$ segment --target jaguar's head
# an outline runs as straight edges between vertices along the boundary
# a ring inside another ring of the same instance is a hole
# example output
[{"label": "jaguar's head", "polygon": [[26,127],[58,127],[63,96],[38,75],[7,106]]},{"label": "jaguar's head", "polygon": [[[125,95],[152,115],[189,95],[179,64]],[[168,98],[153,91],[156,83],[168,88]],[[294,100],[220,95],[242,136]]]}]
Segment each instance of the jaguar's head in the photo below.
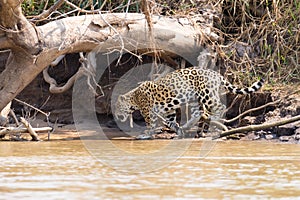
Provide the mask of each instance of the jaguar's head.
[{"label": "jaguar's head", "polygon": [[115,111],[114,116],[115,114],[116,119],[122,122],[125,122],[128,118],[128,117],[132,118],[132,114],[135,109],[134,108],[131,102],[130,96],[125,94],[124,95],[120,95],[117,100],[115,107]]}]

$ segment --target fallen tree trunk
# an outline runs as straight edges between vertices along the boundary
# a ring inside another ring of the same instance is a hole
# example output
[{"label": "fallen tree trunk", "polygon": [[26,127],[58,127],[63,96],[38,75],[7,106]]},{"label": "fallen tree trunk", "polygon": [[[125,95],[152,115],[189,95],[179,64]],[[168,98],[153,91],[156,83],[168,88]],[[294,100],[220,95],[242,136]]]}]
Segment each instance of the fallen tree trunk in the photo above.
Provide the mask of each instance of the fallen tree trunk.
[{"label": "fallen tree trunk", "polygon": [[98,47],[97,51],[104,52],[117,50],[121,52],[134,51],[140,49],[148,49],[152,47],[164,50],[175,50],[177,55],[186,55],[188,60],[197,57],[202,49],[200,42],[204,37],[208,38],[212,37],[215,41],[217,36],[208,31],[200,34],[200,30],[194,27],[196,19],[188,19],[182,20],[159,16],[152,16],[152,37],[156,44],[149,44],[150,38],[146,20],[144,14],[130,13],[115,13],[80,16],[64,18],[41,26],[36,26],[28,21],[22,13],[21,8],[20,1],[16,0],[0,0],[0,24],[3,28],[0,31],[0,50],[9,50],[11,52],[4,71],[0,75],[0,111],[39,74],[44,69],[51,64],[51,62],[60,56],[68,53],[81,52],[88,52],[93,50]]}]

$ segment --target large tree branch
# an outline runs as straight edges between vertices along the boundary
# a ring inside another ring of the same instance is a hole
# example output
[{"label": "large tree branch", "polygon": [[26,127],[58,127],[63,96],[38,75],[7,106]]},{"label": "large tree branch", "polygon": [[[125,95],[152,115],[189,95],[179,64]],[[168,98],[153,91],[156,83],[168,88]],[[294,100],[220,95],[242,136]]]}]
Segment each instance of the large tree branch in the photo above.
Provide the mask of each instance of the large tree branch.
[{"label": "large tree branch", "polygon": [[2,37],[0,37],[0,50],[2,50],[9,49],[11,46],[8,39],[4,36]]},{"label": "large tree branch", "polygon": [[[102,14],[97,15],[92,15],[71,17],[51,22],[42,26],[35,27],[28,22],[22,22],[27,26],[16,32],[8,32],[9,38],[12,45],[10,59],[6,66],[5,70],[0,74],[0,110],[20,92],[45,68],[60,55],[82,51],[87,52],[91,51],[98,47],[98,52],[106,52],[116,50],[123,52],[130,51],[135,51],[141,49],[148,49],[152,47],[146,21],[143,14],[130,13]],[[199,32],[195,29],[192,22],[184,24],[175,19],[153,16],[152,18],[153,28],[152,33],[156,43],[154,47],[184,56],[187,60],[196,58],[199,52],[202,48],[198,42],[196,37]]]},{"label": "large tree branch", "polygon": [[[150,47],[147,34],[146,22],[142,14],[128,14],[126,19],[124,14],[106,14],[108,15],[87,16],[83,16],[67,18],[38,27],[37,31],[42,42],[42,51],[37,55],[25,55],[18,53],[18,56],[14,56],[11,62],[6,66],[6,70],[0,75],[0,79],[5,81],[0,82],[0,110],[10,101],[46,67],[57,57],[63,54],[81,51],[92,51],[95,47],[100,46],[100,51],[105,52],[115,49],[127,49],[132,51],[138,49],[144,49]],[[184,27],[174,20],[168,19],[159,19],[157,16],[154,20],[153,33],[158,42],[157,47],[163,49],[173,49],[176,53],[196,58],[197,53],[201,48],[195,44],[194,36],[197,32],[193,30],[191,25]],[[178,32],[167,30],[165,29],[166,25],[173,26],[173,30],[178,30]],[[114,26],[117,33],[109,26]],[[123,38],[123,45],[120,40],[119,37]]]},{"label": "large tree branch", "polygon": [[[124,47],[130,49],[135,48],[149,48],[149,33],[147,29],[147,23],[143,14],[131,13],[112,13],[108,14],[90,15],[84,16],[70,17],[55,21],[39,27],[36,27],[43,41],[44,48],[54,48],[61,52],[66,51],[67,53],[83,51],[90,51],[99,46],[102,52],[106,52],[110,49],[122,47],[120,39],[121,37],[124,43],[123,46]],[[175,53],[198,55],[193,51],[202,49],[198,46],[196,37],[199,32],[195,30],[192,23],[182,25],[175,19],[165,18],[158,16],[152,16],[153,24],[153,33],[157,43],[158,47],[162,48],[173,49],[179,52]]]},{"label": "large tree branch", "polygon": [[33,55],[37,54],[40,50],[39,46],[40,48],[38,37],[34,25],[30,23],[22,13],[21,2],[17,0],[0,0],[0,26],[2,31],[4,32],[7,39],[10,40],[10,48],[18,51],[22,50],[27,53]]}]

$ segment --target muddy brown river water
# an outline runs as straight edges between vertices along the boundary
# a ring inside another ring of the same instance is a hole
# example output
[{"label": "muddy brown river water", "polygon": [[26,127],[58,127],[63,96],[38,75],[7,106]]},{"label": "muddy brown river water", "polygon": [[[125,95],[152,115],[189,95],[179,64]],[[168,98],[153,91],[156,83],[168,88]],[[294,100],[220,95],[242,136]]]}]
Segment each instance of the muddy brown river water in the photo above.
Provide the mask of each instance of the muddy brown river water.
[{"label": "muddy brown river water", "polygon": [[[18,142],[0,142],[0,199],[271,199],[300,199],[300,146],[296,144],[279,144],[263,142],[235,141],[230,141],[211,143],[198,140],[190,140],[189,145],[185,146],[184,151],[181,155],[170,159],[162,150],[171,144],[168,140],[136,141],[118,140],[114,141],[108,140],[93,141],[71,140],[70,141]],[[148,156],[154,151],[163,152],[162,157],[156,161]],[[176,147],[181,148],[184,140],[172,141],[172,151],[176,151]],[[101,146],[103,151],[107,146],[106,154],[97,154],[96,146]],[[153,166],[156,170],[142,166]],[[205,150],[205,144],[211,147]]]}]

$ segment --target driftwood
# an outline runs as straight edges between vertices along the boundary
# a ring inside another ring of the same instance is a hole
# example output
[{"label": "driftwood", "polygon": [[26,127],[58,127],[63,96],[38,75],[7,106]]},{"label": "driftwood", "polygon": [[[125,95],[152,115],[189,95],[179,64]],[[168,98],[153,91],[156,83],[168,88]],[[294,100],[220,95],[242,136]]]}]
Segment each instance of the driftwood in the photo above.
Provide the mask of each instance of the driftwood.
[{"label": "driftwood", "polygon": [[[28,129],[27,128],[13,127],[2,127],[2,130],[0,130],[0,138],[5,136],[6,134],[17,133],[28,133]],[[36,132],[45,132],[50,131],[53,129],[50,127],[42,127],[40,128],[33,128],[31,129],[35,131]]]},{"label": "driftwood", "polygon": [[292,123],[296,121],[300,120],[300,115],[297,116],[293,117],[292,117],[288,119],[281,120],[276,122],[262,124],[260,125],[250,125],[248,126],[235,128],[227,131],[224,131],[219,135],[215,137],[212,138],[215,139],[228,136],[236,133],[245,132],[253,131],[264,130],[273,127],[284,125],[290,123]]},{"label": "driftwood", "polygon": [[84,71],[82,67],[70,78],[69,79],[66,84],[62,86],[58,86],[56,80],[49,75],[48,72],[48,68],[44,69],[43,72],[43,76],[45,81],[50,84],[49,89],[50,92],[55,94],[60,93],[62,93],[66,91],[72,87],[77,78],[82,76],[84,73]]},{"label": "driftwood", "polygon": [[21,123],[23,123],[23,124],[27,129],[32,138],[33,141],[39,141],[38,135],[36,133],[36,131],[35,131],[27,120],[24,119],[26,118],[21,117],[20,120],[21,118]]},{"label": "driftwood", "polygon": [[[48,132],[52,130],[52,128],[51,127],[33,128],[30,124],[25,118],[21,117],[20,118],[21,122],[25,127],[26,128],[22,128],[19,126],[19,122],[14,112],[10,107],[11,105],[11,101],[1,112],[1,117],[6,119],[8,118],[8,114],[10,114],[13,118],[17,127],[6,127],[0,126],[0,138],[6,137],[5,136],[6,134],[19,133],[26,133],[28,132],[31,136],[33,141],[38,141],[40,140],[36,132]],[[32,108],[43,114],[48,118],[49,116],[49,112],[48,114],[33,106],[27,103],[15,98],[15,100]]]}]

